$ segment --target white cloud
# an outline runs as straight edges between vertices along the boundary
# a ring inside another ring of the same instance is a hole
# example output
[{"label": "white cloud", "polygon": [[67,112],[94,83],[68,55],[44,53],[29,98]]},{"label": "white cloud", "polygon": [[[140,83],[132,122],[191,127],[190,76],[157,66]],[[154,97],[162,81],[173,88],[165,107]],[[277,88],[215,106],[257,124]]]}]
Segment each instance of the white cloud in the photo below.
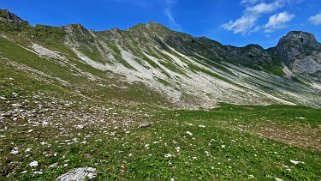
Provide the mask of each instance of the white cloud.
[{"label": "white cloud", "polygon": [[321,13],[320,13],[318,14],[317,14],[313,16],[312,15],[309,19],[309,22],[315,25],[321,25]]},{"label": "white cloud", "polygon": [[268,21],[264,26],[264,31],[267,32],[272,32],[276,30],[285,28],[287,27],[286,23],[292,20],[295,16],[294,14],[291,14],[285,11],[284,12],[278,13],[271,16],[270,16]]},{"label": "white cloud", "polygon": [[282,2],[281,4],[281,1],[276,1],[272,3],[265,3],[263,2],[250,7],[247,7],[246,10],[247,12],[256,14],[260,14],[269,13],[274,11],[284,6]]},{"label": "white cloud", "polygon": [[238,19],[233,21],[229,21],[228,23],[222,25],[223,28],[229,31],[233,31],[236,34],[240,33],[244,35],[248,34],[253,31],[251,31],[255,26],[258,19],[259,18],[255,15],[244,15]]},{"label": "white cloud", "polygon": [[232,20],[222,25],[223,28],[236,34],[248,35],[252,33],[256,32],[260,30],[260,26],[256,25],[258,21],[264,13],[265,14],[271,13],[283,7],[284,5],[284,0],[274,0],[276,1],[270,3],[260,2],[257,0],[243,0],[240,2],[246,6],[246,7],[241,17],[235,20]]}]

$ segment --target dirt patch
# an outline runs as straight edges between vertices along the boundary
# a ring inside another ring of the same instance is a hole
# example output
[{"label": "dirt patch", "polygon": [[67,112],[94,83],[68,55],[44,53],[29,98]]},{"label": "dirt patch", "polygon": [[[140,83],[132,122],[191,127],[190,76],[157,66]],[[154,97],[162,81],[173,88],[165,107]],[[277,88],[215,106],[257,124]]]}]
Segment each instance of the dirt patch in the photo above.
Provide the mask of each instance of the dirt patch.
[{"label": "dirt patch", "polygon": [[261,125],[263,126],[259,126],[256,130],[252,130],[252,131],[261,136],[276,140],[282,142],[286,143],[291,145],[292,143],[294,145],[312,149],[317,151],[321,153],[321,137],[320,132],[318,129],[299,127],[282,127],[275,125]]}]

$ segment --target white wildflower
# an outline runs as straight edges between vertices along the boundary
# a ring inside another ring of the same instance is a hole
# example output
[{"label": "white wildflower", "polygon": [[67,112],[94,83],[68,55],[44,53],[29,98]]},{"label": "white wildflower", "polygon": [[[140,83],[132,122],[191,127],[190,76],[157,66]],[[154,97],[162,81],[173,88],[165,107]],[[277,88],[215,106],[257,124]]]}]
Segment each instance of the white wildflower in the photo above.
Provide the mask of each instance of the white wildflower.
[{"label": "white wildflower", "polygon": [[193,135],[190,131],[186,131],[186,134],[190,135],[188,136],[193,136]]},{"label": "white wildflower", "polygon": [[178,146],[175,148],[177,152],[180,152],[180,147]]},{"label": "white wildflower", "polygon": [[290,162],[296,165],[300,164],[301,163],[305,163],[300,161],[294,160],[290,160]]},{"label": "white wildflower", "polygon": [[173,155],[168,153],[169,154],[165,154],[164,156],[165,158],[169,158],[173,157]]}]

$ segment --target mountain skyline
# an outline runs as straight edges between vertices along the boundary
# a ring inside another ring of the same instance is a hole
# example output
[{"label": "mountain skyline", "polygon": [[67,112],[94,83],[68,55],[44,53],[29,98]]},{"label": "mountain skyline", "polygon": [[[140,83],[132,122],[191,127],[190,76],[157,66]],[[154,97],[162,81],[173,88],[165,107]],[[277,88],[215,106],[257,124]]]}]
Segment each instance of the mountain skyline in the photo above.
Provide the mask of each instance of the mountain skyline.
[{"label": "mountain skyline", "polygon": [[[28,19],[31,25],[40,24],[44,24],[52,26],[62,26],[77,23],[81,24],[88,29],[92,29],[98,31],[111,29],[116,27],[125,30],[140,23],[157,22],[177,31],[188,33],[196,37],[206,36],[211,39],[216,40],[226,45],[244,46],[248,44],[258,44],[266,48],[275,46],[280,37],[290,31],[305,31],[313,33],[320,40],[320,34],[318,30],[320,27],[320,9],[317,2],[309,0],[290,1],[286,0],[260,1],[254,0],[232,1],[211,1],[193,2],[181,0],[151,1],[141,0],[137,1],[121,0],[109,0],[111,1],[97,0],[93,1],[89,4],[85,1],[77,1],[77,5],[73,1],[65,2],[57,1],[45,4],[35,0],[25,2],[11,1],[5,0],[0,3],[0,7],[8,9],[13,12],[20,15],[24,19]],[[62,2],[65,5],[61,7]]]},{"label": "mountain skyline", "polygon": [[[122,82],[131,83],[142,83],[155,94],[159,94],[175,105],[183,107],[202,107],[207,108],[220,102],[225,102],[237,104],[268,104],[272,103],[291,104],[301,104],[315,106],[319,106],[320,74],[321,67],[320,58],[321,46],[313,34],[299,31],[291,31],[281,38],[277,46],[267,49],[251,44],[243,47],[225,46],[219,42],[204,37],[198,38],[185,33],[177,32],[157,23],[139,24],[127,30],[113,29],[105,31],[90,31],[78,23],[60,27],[45,26],[43,25],[31,26],[18,16],[7,11],[0,10],[0,19],[3,32],[2,37],[17,44],[21,41],[19,37],[24,37],[26,44],[22,45],[27,49],[39,55],[61,60],[68,60],[67,56],[75,58],[78,63],[83,63],[99,71],[113,73],[113,76],[121,77]],[[8,55],[9,59],[13,55]]]}]

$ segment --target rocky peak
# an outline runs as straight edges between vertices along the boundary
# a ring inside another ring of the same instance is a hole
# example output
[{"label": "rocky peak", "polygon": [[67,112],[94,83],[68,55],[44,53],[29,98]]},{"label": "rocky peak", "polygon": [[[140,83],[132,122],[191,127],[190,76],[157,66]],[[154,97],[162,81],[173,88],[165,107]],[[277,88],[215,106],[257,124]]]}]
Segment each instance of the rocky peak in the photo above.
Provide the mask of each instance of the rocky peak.
[{"label": "rocky peak", "polygon": [[27,25],[30,24],[26,21],[22,19],[16,15],[12,13],[7,10],[0,9],[0,21],[10,23],[15,23],[20,24]]},{"label": "rocky peak", "polygon": [[71,24],[63,27],[67,30],[74,31],[82,31],[83,32],[88,30],[80,24]]},{"label": "rocky peak", "polygon": [[281,58],[282,62],[290,68],[293,72],[298,73],[314,73],[321,70],[321,45],[316,39],[314,35],[310,33],[295,31],[290,32],[280,40],[276,48],[278,53]]},{"label": "rocky peak", "polygon": [[286,36],[282,37],[278,44],[278,46],[283,46],[289,44],[289,45],[298,46],[320,46],[314,35],[310,33],[298,31],[290,31]]}]

